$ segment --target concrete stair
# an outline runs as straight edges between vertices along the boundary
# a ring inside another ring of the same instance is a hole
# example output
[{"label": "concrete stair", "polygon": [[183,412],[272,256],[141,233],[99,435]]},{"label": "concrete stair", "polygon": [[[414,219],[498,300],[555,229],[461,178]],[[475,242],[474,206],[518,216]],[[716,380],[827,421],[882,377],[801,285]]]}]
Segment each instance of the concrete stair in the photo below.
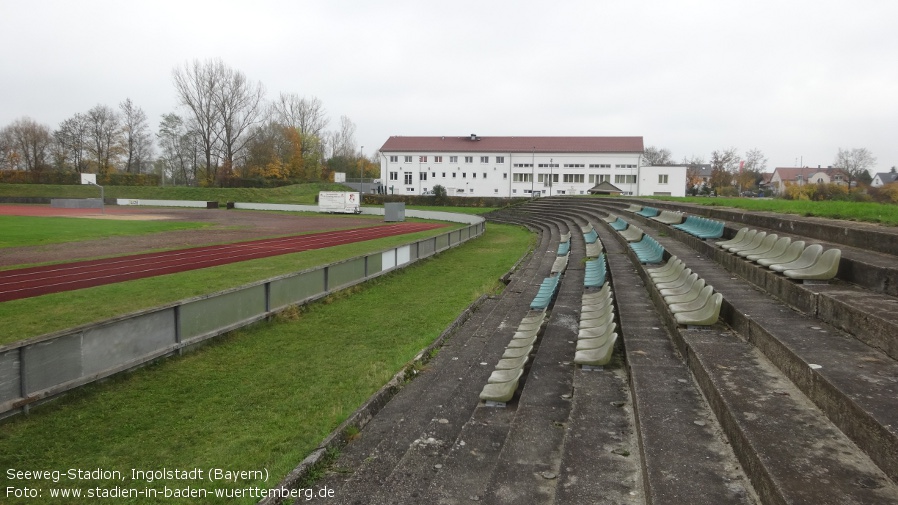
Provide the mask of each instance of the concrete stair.
[{"label": "concrete stair", "polygon": [[[532,255],[520,264],[502,295],[490,299],[451,337],[425,370],[405,386],[341,453],[317,486],[334,489],[335,503],[495,503],[584,504],[779,503],[898,503],[898,365],[893,357],[850,333],[787,305],[741,275],[725,259],[661,225],[593,199],[547,198],[495,213],[491,221],[523,224],[541,237]],[[725,296],[720,322],[706,330],[678,328],[626,241],[599,219],[611,210],[642,228]],[[583,284],[584,245],[580,227],[593,222],[605,247],[621,339],[614,361],[603,370],[586,371],[572,365]],[[514,399],[504,408],[485,407],[477,396],[555,258],[560,234],[571,231],[571,257],[543,333]],[[887,293],[869,291],[870,296],[889,297]]]}]

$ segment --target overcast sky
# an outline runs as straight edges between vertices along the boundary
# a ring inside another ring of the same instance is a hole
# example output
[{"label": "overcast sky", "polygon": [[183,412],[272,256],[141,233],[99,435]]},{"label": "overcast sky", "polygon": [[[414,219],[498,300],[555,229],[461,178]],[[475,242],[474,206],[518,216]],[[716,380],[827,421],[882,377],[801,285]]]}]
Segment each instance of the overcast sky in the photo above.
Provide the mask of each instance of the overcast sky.
[{"label": "overcast sky", "polygon": [[898,3],[892,0],[664,1],[580,0],[538,1],[334,1],[0,0],[0,128],[25,115],[56,129],[61,121],[100,103],[114,107],[128,97],[149,115],[154,131],[161,115],[177,109],[171,70],[190,61],[217,58],[265,86],[269,99],[284,91],[321,99],[334,129],[345,114],[357,125],[357,142],[369,156],[392,135],[569,136],[644,136],[645,145],[668,148],[676,160],[695,155],[708,160],[713,149],[763,150],[769,166],[831,165],[839,148],[867,147],[878,160],[874,173],[898,164]]}]

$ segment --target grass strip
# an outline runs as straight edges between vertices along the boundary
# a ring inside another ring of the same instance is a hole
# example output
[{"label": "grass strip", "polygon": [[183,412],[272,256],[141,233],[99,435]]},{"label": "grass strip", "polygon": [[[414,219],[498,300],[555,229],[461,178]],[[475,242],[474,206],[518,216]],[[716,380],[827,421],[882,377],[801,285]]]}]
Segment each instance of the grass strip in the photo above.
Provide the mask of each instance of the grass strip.
[{"label": "grass strip", "polygon": [[61,217],[41,217],[0,215],[0,248],[55,244],[77,241],[107,238],[114,236],[135,236],[163,232],[195,229],[210,226],[206,223],[177,221],[126,221],[83,219],[77,219]]},{"label": "grass strip", "polygon": [[[270,488],[421,349],[433,341],[460,312],[482,294],[500,289],[498,279],[533,243],[533,236],[522,228],[492,224],[482,237],[400,270],[323,301],[234,333],[183,357],[161,362],[101,384],[85,387],[31,413],[5,422],[0,430],[0,467],[7,469],[100,469],[121,471],[124,481],[30,482],[34,487],[42,487],[46,503],[50,487],[110,488],[114,486],[161,489],[166,485],[173,488],[238,489],[254,486]],[[218,468],[235,471],[268,470],[269,482],[250,476],[236,482],[130,481],[131,469],[162,469]],[[178,503],[256,503],[257,498],[221,499],[210,496],[182,500]],[[119,498],[116,503],[171,503],[160,497]],[[67,500],[55,503],[91,503],[96,500]],[[7,503],[32,503],[26,499],[9,499]]]},{"label": "grass strip", "polygon": [[786,214],[794,214],[804,216],[877,223],[893,226],[898,226],[898,205],[891,205],[872,202],[824,201],[810,201],[775,199],[690,197],[684,198],[652,197],[661,200],[698,204],[708,206],[731,207],[760,212],[772,212]]},{"label": "grass strip", "polygon": [[254,282],[377,251],[448,232],[451,226],[438,229],[301,252],[166,275],[4,302],[0,303],[0,344],[12,342],[190,298],[245,285]]}]

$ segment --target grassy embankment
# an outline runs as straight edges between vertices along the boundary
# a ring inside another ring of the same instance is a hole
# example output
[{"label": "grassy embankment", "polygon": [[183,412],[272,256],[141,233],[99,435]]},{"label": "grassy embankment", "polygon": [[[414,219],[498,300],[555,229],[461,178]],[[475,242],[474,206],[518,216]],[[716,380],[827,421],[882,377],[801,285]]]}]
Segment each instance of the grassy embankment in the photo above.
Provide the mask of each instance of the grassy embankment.
[{"label": "grassy embankment", "polygon": [[[38,482],[47,497],[49,487],[109,488],[113,486],[160,489],[164,486],[215,488],[271,487],[309,453],[320,441],[438,334],[477,296],[502,288],[497,280],[533,243],[532,234],[518,227],[492,224],[483,236],[417,264],[352,289],[351,297],[345,293],[243,330],[181,358],[165,361],[129,374],[70,393],[66,397],[3,424],[0,433],[0,467],[19,469],[102,469],[123,471],[126,481]],[[234,484],[180,481],[134,482],[128,480],[132,468],[267,470],[271,476],[268,482],[251,479]],[[255,503],[256,499],[230,500],[208,498],[178,501],[182,503]],[[117,499],[116,503],[169,503],[163,499]],[[64,503],[89,503],[94,500],[68,500]]]},{"label": "grassy embankment", "polygon": [[785,214],[794,214],[803,216],[877,223],[893,226],[898,226],[898,205],[891,205],[872,202],[824,201],[809,201],[774,199],[740,198],[719,198],[697,197],[680,198],[662,197],[649,197],[664,200],[691,203],[709,206],[729,207],[762,212],[773,212]]}]

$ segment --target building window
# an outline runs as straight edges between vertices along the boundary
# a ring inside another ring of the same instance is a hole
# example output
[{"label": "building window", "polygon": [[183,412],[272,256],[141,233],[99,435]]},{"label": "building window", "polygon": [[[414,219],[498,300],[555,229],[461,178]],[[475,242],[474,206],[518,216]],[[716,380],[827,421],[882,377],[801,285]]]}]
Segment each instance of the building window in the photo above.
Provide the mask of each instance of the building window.
[{"label": "building window", "polygon": [[466,178],[466,173],[462,173],[462,178]]},{"label": "building window", "polygon": [[514,166],[512,167],[519,168],[532,168],[534,164],[530,163],[516,163],[512,165]]},{"label": "building window", "polygon": [[564,168],[585,168],[585,165],[583,164],[564,164]]},{"label": "building window", "polygon": [[442,178],[446,178],[446,173],[444,172],[442,172]]},{"label": "building window", "polygon": [[412,172],[404,172],[404,184],[407,185],[411,185],[412,183]]},{"label": "building window", "polygon": [[503,180],[507,180],[507,175],[508,175],[507,173],[503,173]]},{"label": "building window", "polygon": [[498,194],[499,190],[498,189],[494,189],[494,193]]},{"label": "building window", "polygon": [[610,181],[610,175],[606,174],[590,174],[589,177],[589,183],[594,184],[603,182]]},{"label": "building window", "polygon": [[559,183],[559,174],[538,174],[537,182],[542,183],[547,183],[550,179],[551,175],[551,182],[555,183]]},{"label": "building window", "polygon": [[532,174],[528,173],[514,173],[513,176],[513,182],[532,182]]},{"label": "building window", "polygon": [[450,156],[449,158],[449,162],[452,163],[457,163],[458,161],[458,156]]},{"label": "building window", "polygon": [[585,174],[563,174],[563,182],[568,183],[581,183],[585,182]]},{"label": "building window", "polygon": [[389,175],[389,180],[394,181],[394,180],[398,180],[398,172],[390,172]]},{"label": "building window", "polygon": [[412,161],[412,156],[404,156],[404,162],[407,163],[411,163]]},{"label": "building window", "polygon": [[541,168],[558,168],[559,166],[559,164],[538,164],[538,167]]},{"label": "building window", "polygon": [[434,156],[434,163],[442,163],[442,156]]},{"label": "building window", "polygon": [[428,176],[427,172],[420,172],[419,175],[419,180],[422,181],[426,181]]},{"label": "building window", "polygon": [[632,169],[637,168],[635,164],[618,164],[614,166],[619,169]]},{"label": "building window", "polygon": [[483,176],[484,179],[487,178],[487,173],[485,172],[484,171]]},{"label": "building window", "polygon": [[452,174],[452,178],[456,178],[457,176],[457,172],[453,172]]},{"label": "building window", "polygon": [[475,172],[473,173],[472,174],[472,178],[476,178],[476,172]]},{"label": "building window", "polygon": [[497,164],[502,163],[504,163],[504,156],[497,156],[496,158],[496,162]]},{"label": "building window", "polygon": [[615,184],[636,184],[636,175],[630,175],[617,174],[615,177]]},{"label": "building window", "polygon": [[669,179],[667,174],[659,174],[658,177],[658,183],[661,184],[668,184]]},{"label": "building window", "polygon": [[419,156],[419,162],[424,163],[426,163],[428,158],[427,156]]},{"label": "building window", "polygon": [[611,168],[611,165],[609,164],[591,164],[590,163],[589,168]]},{"label": "building window", "polygon": [[489,163],[489,157],[487,156],[481,156],[480,159],[481,163]]},{"label": "building window", "polygon": [[398,156],[394,155],[390,155],[392,156],[389,156],[389,162],[394,163],[398,163]]},{"label": "building window", "polygon": [[467,163],[473,163],[473,156],[465,156],[464,158],[464,162]]}]

